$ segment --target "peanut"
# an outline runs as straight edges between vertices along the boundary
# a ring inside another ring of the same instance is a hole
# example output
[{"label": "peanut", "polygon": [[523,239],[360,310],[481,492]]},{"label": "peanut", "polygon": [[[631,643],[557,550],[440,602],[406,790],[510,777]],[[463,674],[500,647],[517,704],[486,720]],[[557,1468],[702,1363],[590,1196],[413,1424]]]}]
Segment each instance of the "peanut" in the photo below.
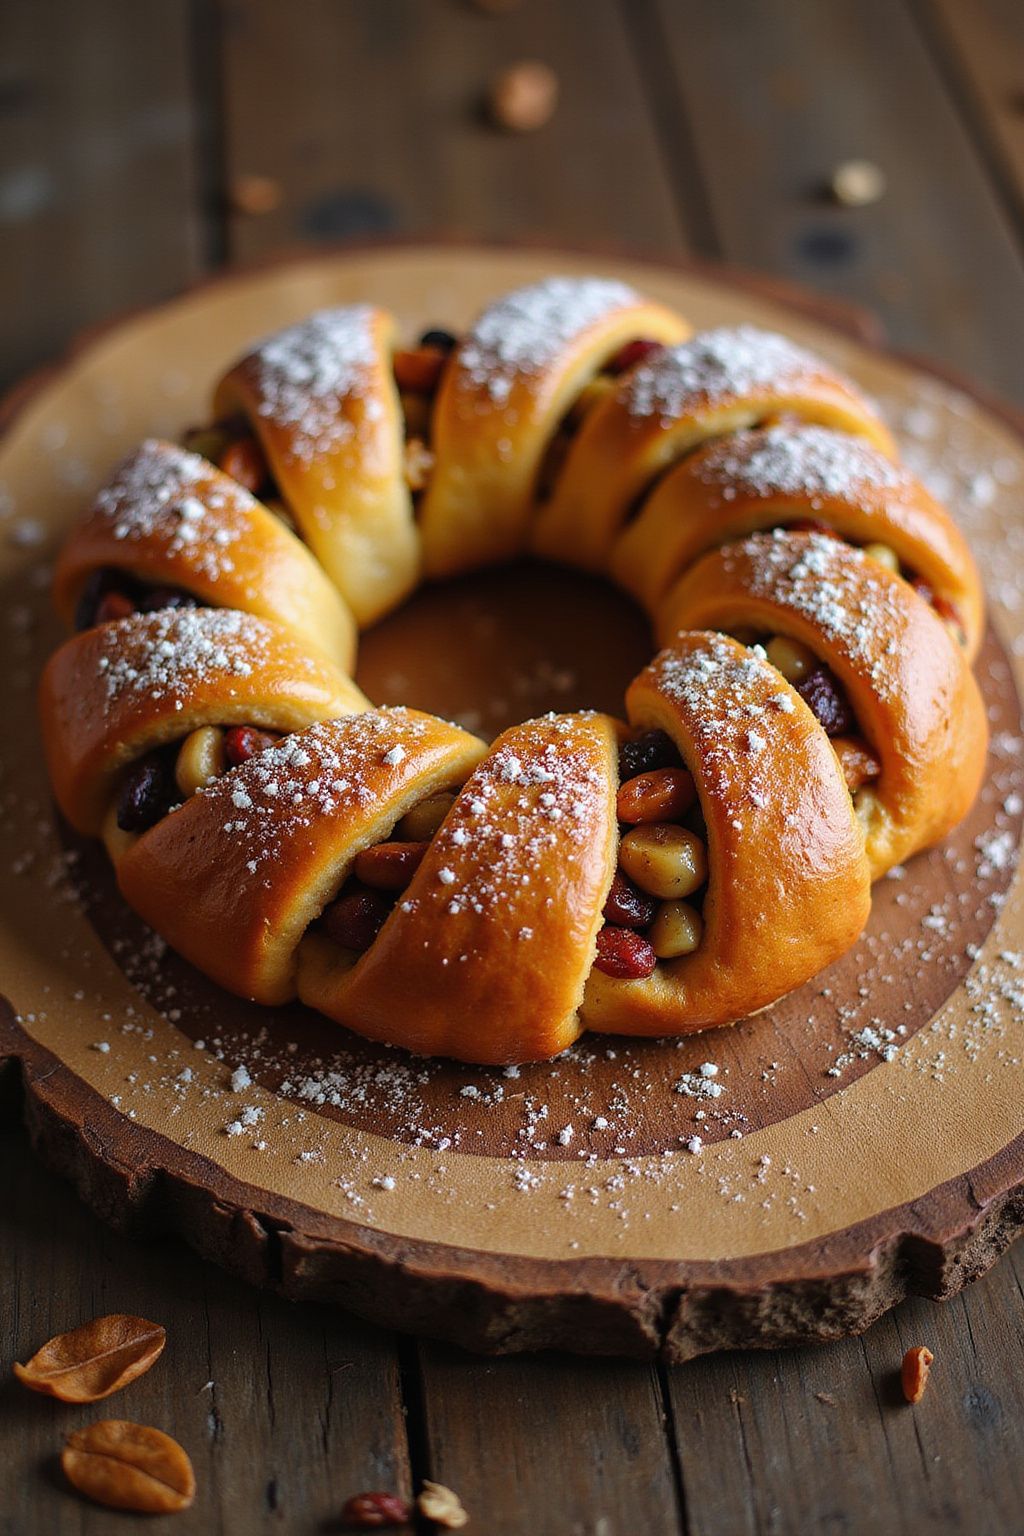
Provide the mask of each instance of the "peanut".
[{"label": "peanut", "polygon": [[648,934],[652,948],[659,959],[670,959],[692,953],[699,947],[703,933],[703,920],[701,914],[689,904],[683,901],[668,901],[660,906]]},{"label": "peanut", "polygon": [[707,879],[707,857],[705,845],[692,831],[672,823],[652,823],[634,827],[621,839],[619,861],[624,872],[644,890],[663,900],[675,900],[694,893]]},{"label": "peanut", "polygon": [[774,665],[787,681],[794,685],[804,679],[818,664],[816,657],[808,648],[797,641],[785,636],[774,636],[765,647],[767,659]]},{"label": "peanut", "polygon": [[695,798],[694,782],[688,770],[675,768],[662,768],[635,776],[620,786],[617,798],[617,815],[619,820],[630,824],[679,820],[689,809]]},{"label": "peanut", "polygon": [[227,763],[224,747],[224,732],[216,726],[205,726],[196,729],[184,740],[178,753],[175,766],[175,776],[178,788],[184,798],[188,798],[198,790],[222,775],[226,771]]}]

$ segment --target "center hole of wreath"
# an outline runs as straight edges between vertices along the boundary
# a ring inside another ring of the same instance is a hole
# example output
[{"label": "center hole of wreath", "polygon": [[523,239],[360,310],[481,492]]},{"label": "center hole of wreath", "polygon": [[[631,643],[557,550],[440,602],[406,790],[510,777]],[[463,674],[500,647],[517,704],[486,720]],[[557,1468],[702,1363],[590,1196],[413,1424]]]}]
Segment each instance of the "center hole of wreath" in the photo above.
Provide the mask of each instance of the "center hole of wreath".
[{"label": "center hole of wreath", "polygon": [[422,587],[404,605],[361,637],[356,680],[375,704],[405,704],[447,717],[489,739],[509,726],[550,711],[563,712],[591,708],[623,716],[625,687],[654,654],[655,645],[647,618],[631,599],[604,580],[543,564],[525,561]]}]

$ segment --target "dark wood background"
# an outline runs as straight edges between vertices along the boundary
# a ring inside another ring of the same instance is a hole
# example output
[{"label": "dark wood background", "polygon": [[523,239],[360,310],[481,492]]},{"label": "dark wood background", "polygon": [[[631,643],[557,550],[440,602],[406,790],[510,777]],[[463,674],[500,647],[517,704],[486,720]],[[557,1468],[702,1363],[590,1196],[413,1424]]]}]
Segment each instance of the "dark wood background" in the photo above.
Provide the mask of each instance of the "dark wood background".
[{"label": "dark wood background", "polygon": [[[0,39],[0,370],[9,381],[55,354],[80,327],[167,295],[225,262],[247,262],[296,243],[439,231],[631,246],[718,259],[799,282],[877,313],[895,344],[927,354],[1024,404],[1024,5],[1009,0],[531,0],[493,16],[462,0],[4,0]],[[167,1325],[170,1345],[155,1371],[104,1408],[165,1427],[189,1448],[200,1484],[197,1505],[174,1529],[231,1536],[329,1531],[346,1496],[369,1486],[406,1490],[427,1475],[455,1487],[487,1536],[582,1536],[897,1533],[1015,1533],[1024,1529],[1024,1263],[1018,1250],[951,1304],[907,1303],[860,1339],[812,1350],[723,1356],[672,1369],[558,1358],[483,1361],[250,1291],[173,1245],[132,1246],[102,1230],[10,1131],[0,1137],[0,1365],[26,1356],[49,1335],[102,1311],[138,1311]],[[64,1430],[102,1414],[34,1399],[6,1379],[0,1387],[0,1533],[12,1536],[136,1528],[63,1492],[55,1458]],[[563,99],[553,123],[533,137],[503,136],[482,121],[478,101],[494,69],[523,57],[543,58],[559,72]],[[872,158],[888,176],[888,195],[869,209],[838,209],[822,191],[837,163],[851,156]],[[902,1406],[895,1374],[904,1348],[920,1342],[935,1350],[933,1382],[920,1408]],[[239,208],[239,182],[255,174],[279,184],[280,206],[260,215]]]}]

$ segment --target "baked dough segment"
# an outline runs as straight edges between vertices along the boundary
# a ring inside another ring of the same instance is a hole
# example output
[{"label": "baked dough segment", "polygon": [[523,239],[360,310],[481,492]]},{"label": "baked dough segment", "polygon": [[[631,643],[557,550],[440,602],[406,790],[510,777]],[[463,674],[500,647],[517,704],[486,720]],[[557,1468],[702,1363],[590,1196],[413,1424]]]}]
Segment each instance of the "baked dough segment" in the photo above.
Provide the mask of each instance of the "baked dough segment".
[{"label": "baked dough segment", "polygon": [[975,658],[983,630],[984,601],[976,565],[960,529],[919,480],[863,438],[818,425],[788,421],[719,438],[688,455],[659,481],[637,517],[626,527],[611,550],[609,573],[653,612],[674,581],[699,557],[716,546],[798,519],[821,521],[855,544],[879,542],[892,548],[905,570],[913,572],[956,609],[963,625],[968,659]]},{"label": "baked dough segment", "polygon": [[67,820],[80,832],[98,836],[124,771],[141,756],[206,724],[250,724],[278,731],[300,730],[316,721],[363,710],[368,704],[360,690],[322,654],[315,654],[289,631],[247,613],[226,609],[180,609],[141,614],[104,624],[70,638],[49,659],[40,683],[40,710],[46,756],[55,798]]},{"label": "baked dough segment", "polygon": [[598,1031],[650,1036],[689,1033],[733,1022],[766,1006],[800,985],[851,946],[870,911],[870,883],[863,838],[836,756],[809,708],[769,664],[729,637],[708,633],[682,634],[630,684],[626,703],[633,727],[664,730],[673,740],[694,778],[706,824],[709,868],[702,943],[691,955],[660,963],[648,979],[620,981],[594,968],[587,983],[582,1013],[586,1027]]},{"label": "baked dough segment", "polygon": [[834,673],[845,690],[862,732],[882,765],[879,778],[858,791],[857,803],[864,825],[872,878],[944,837],[966,814],[977,795],[985,765],[988,733],[983,701],[963,651],[927,602],[897,574],[827,534],[780,532],[756,535],[703,557],[666,597],[656,625],[662,638],[692,626],[751,629],[793,637],[811,649]]},{"label": "baked dough segment", "polygon": [[462,791],[405,893],[369,950],[350,971],[332,964],[325,945],[315,955],[304,950],[300,974],[300,997],[363,1034],[415,1050],[489,1065],[548,1058],[566,1048],[581,1032],[578,1010],[616,860],[617,732],[609,716],[581,714],[546,717],[506,730]]},{"label": "baked dough segment", "polygon": [[886,456],[896,458],[895,444],[877,412],[848,379],[784,336],[748,325],[708,331],[651,357],[625,375],[618,389],[596,404],[577,433],[550,501],[542,508],[535,527],[534,548],[539,555],[597,571],[605,569],[613,542],[654,480],[673,463],[711,438],[749,428],[778,416],[792,416],[866,437]]},{"label": "baked dough segment", "polygon": [[391,363],[395,325],[387,312],[364,304],[325,309],[270,337],[228,372],[215,391],[214,410],[219,417],[243,411],[260,440],[279,489],[308,544],[363,628],[399,603],[415,587],[419,569],[419,543],[403,469],[404,440],[402,415]]},{"label": "baked dough segment", "polygon": [[133,908],[179,952],[225,988],[263,1004],[279,1004],[295,996],[298,947],[307,928],[339,891],[357,854],[386,835],[403,814],[422,798],[462,782],[485,749],[480,740],[434,716],[394,707],[319,723],[244,763],[200,791],[138,839],[117,864],[118,885]]},{"label": "baked dough segment", "polygon": [[565,414],[591,378],[628,341],[643,337],[671,344],[689,335],[692,327],[670,310],[644,299],[624,283],[598,278],[554,277],[512,292],[488,307],[455,352],[442,377],[433,415],[432,438],[435,466],[419,508],[425,572],[432,577],[443,577],[516,556],[525,549],[536,501],[538,477],[546,450]]},{"label": "baked dough segment", "polygon": [[90,575],[104,568],[113,568],[153,585],[179,587],[207,605],[244,610],[283,625],[325,653],[344,670],[349,670],[355,657],[356,627],[345,601],[304,544],[275,516],[234,480],[199,455],[174,444],[150,438],[122,461],[61,548],[55,571],[53,600],[67,627],[73,626],[76,603]]}]

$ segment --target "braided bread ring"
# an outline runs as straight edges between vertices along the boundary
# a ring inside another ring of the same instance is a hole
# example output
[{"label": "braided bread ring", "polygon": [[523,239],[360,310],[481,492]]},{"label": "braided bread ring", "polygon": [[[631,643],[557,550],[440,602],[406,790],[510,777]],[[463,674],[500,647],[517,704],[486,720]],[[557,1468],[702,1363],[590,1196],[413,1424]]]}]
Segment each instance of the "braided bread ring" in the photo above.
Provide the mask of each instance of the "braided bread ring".
[{"label": "braided bread ring", "polygon": [[661,351],[626,374],[618,389],[599,402],[583,421],[550,502],[542,509],[535,526],[533,546],[536,553],[596,571],[604,567],[615,539],[638,500],[662,471],[710,438],[748,428],[775,417],[790,415],[866,437],[886,456],[895,457],[894,441],[875,411],[848,380],[786,338],[748,326],[702,333],[684,344]]},{"label": "braided bread ring", "polygon": [[350,970],[326,940],[310,941],[302,957],[299,988],[302,999],[373,1039],[394,1041],[396,1021],[401,1021],[401,1042],[411,1050],[495,1065],[549,1057],[568,1047],[581,1031],[578,1012],[616,859],[617,733],[607,716],[580,714],[534,720],[504,732],[465,786],[404,895],[370,948]]},{"label": "braided bread ring", "polygon": [[278,1004],[295,996],[299,946],[307,929],[338,892],[359,852],[387,835],[401,816],[423,797],[461,783],[479,760],[484,745],[466,732],[426,714],[395,707],[328,721],[286,739],[204,788],[137,840],[118,863],[118,881],[127,900],[173,947],[226,988],[263,1004]]},{"label": "braided bread ring", "polygon": [[865,922],[870,908],[870,881],[861,834],[838,762],[813,713],[773,668],[737,642],[716,633],[681,634],[629,686],[626,703],[632,726],[664,730],[676,744],[695,781],[707,831],[709,871],[702,944],[693,954],[662,964],[646,980],[622,981],[593,970],[587,983],[581,1016],[590,1030],[640,1035],[689,1033],[732,1022],[761,1009],[803,983],[851,945]]},{"label": "braided bread ring", "polygon": [[54,579],[54,601],[61,618],[71,628],[79,598],[92,573],[111,567],[150,584],[180,588],[206,605],[243,610],[283,625],[347,670],[355,659],[355,623],[341,595],[303,543],[283,523],[234,480],[197,455],[171,443],[148,439],[119,465],[59,553]]},{"label": "braided bread ring", "polygon": [[778,532],[758,535],[708,555],[691,568],[665,599],[656,627],[664,638],[693,625],[751,629],[787,635],[808,646],[835,674],[848,695],[860,727],[883,766],[876,784],[858,792],[873,880],[904,859],[940,840],[963,818],[977,794],[985,764],[988,733],[983,700],[962,651],[930,606],[901,578],[876,561],[828,535]]},{"label": "braided bread ring", "polygon": [[55,797],[65,817],[80,833],[98,835],[126,770],[142,756],[207,724],[251,724],[281,731],[300,729],[317,720],[361,710],[367,702],[356,686],[320,654],[311,654],[288,630],[237,610],[171,609],[110,622],[70,638],[50,658],[40,682],[40,706],[46,756]]},{"label": "braided bread ring", "polygon": [[363,627],[400,602],[416,583],[419,565],[419,543],[403,469],[402,415],[391,363],[395,324],[387,312],[364,305],[323,310],[267,339],[226,374],[215,391],[214,408],[219,417],[244,412],[261,443],[278,486],[306,541]]},{"label": "braided bread ring", "polygon": [[515,556],[525,549],[537,495],[537,479],[544,453],[563,418],[588,381],[626,342],[640,337],[670,343],[690,335],[690,327],[674,313],[639,296],[624,284],[600,279],[551,279],[510,294],[487,309],[458,347],[443,376],[434,411],[432,439],[437,463],[420,507],[425,572],[432,577],[445,576]]},{"label": "braided bread ring", "polygon": [[976,657],[983,629],[983,599],[977,569],[962,533],[917,478],[882,454],[867,440],[828,428],[787,421],[765,429],[741,432],[717,439],[686,457],[666,474],[612,548],[609,573],[653,612],[677,578],[705,552],[758,530],[780,526],[797,519],[813,519],[833,528],[845,539],[858,544],[880,543],[893,549],[903,568],[919,577],[955,610],[964,630],[967,659]]}]

